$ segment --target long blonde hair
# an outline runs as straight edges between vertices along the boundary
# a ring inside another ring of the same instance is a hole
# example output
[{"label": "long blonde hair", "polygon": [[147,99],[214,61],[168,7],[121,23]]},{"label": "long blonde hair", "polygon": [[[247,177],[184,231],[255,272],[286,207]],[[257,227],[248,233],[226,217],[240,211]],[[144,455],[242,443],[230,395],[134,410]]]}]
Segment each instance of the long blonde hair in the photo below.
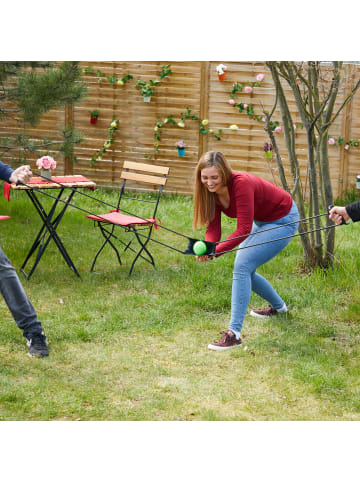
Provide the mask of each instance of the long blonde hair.
[{"label": "long blonde hair", "polygon": [[232,173],[230,165],[221,152],[215,151],[209,151],[202,155],[198,163],[195,174],[194,197],[194,207],[193,228],[195,229],[213,220],[215,216],[216,198],[216,194],[209,192],[206,186],[201,181],[201,171],[205,168],[214,166],[218,169],[221,175],[223,185],[227,185],[231,177]]}]

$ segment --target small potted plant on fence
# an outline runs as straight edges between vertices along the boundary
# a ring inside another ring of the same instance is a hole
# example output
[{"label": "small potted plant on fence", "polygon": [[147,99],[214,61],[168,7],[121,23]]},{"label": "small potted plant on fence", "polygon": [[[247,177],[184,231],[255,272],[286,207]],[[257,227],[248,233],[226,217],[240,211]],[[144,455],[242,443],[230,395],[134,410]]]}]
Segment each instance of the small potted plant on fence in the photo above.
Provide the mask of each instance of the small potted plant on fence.
[{"label": "small potted plant on fence", "polygon": [[265,153],[265,157],[269,159],[271,159],[273,154],[272,149],[273,149],[272,144],[266,143],[265,144],[263,149]]},{"label": "small potted plant on fence", "polygon": [[184,141],[182,140],[178,141],[175,144],[177,148],[179,157],[184,157],[185,155],[185,149],[186,145]]},{"label": "small potted plant on fence", "polygon": [[98,118],[100,114],[100,111],[98,110],[91,110],[90,112],[89,110],[90,116],[90,123],[94,125],[97,123]]},{"label": "small potted plant on fence", "polygon": [[56,167],[56,161],[50,156],[42,156],[41,158],[37,159],[36,164],[36,165],[40,170],[41,168],[41,177],[46,179],[51,180],[51,169],[55,169]]},{"label": "small potted plant on fence", "polygon": [[154,95],[154,91],[153,87],[159,84],[161,82],[157,80],[150,80],[148,84],[143,80],[138,80],[135,85],[135,86],[138,90],[140,87],[140,92],[144,99],[144,102],[149,102],[151,101],[151,97]]},{"label": "small potted plant on fence", "polygon": [[223,64],[219,64],[216,68],[217,74],[218,72],[218,77],[219,81],[224,81],[226,76],[225,70],[227,70],[227,66]]}]

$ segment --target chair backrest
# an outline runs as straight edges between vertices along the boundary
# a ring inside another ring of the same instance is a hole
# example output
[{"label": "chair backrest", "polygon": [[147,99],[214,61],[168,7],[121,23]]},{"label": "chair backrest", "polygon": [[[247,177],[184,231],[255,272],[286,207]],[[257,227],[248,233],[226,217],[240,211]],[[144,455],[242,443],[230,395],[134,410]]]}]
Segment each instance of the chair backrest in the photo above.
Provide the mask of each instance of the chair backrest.
[{"label": "chair backrest", "polygon": [[[123,180],[117,207],[119,209],[121,201],[124,199],[128,199],[136,201],[151,203],[155,204],[152,216],[155,217],[161,194],[166,183],[170,169],[167,167],[142,163],[129,161],[124,161],[121,177]],[[127,181],[134,181],[141,184],[149,186],[153,186],[153,192],[157,192],[156,200],[143,199],[136,197],[132,197],[125,195],[126,185]]]}]

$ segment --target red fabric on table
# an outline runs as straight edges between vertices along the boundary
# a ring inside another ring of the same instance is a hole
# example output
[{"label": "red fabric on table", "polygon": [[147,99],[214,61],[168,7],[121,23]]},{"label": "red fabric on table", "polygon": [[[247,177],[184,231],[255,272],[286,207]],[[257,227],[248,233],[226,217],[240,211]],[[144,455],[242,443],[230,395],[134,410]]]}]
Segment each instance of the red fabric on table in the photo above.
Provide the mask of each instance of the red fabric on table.
[{"label": "red fabric on table", "polygon": [[[29,185],[34,184],[38,184],[57,183],[55,182],[63,183],[84,182],[92,182],[87,178],[83,176],[76,175],[78,176],[53,176],[51,180],[46,180],[42,178],[38,177],[32,177],[28,183],[25,184]],[[89,188],[93,190],[95,188]]]},{"label": "red fabric on table", "polygon": [[[38,177],[32,177],[28,183],[26,183],[27,185],[36,184],[40,184],[55,183],[57,182],[62,183],[85,182],[92,182],[87,178],[83,176],[79,175],[77,176],[56,176],[52,177],[52,180],[46,180],[42,178]],[[10,192],[11,184],[4,182],[4,197],[10,202]],[[88,188],[94,191],[94,186]]]},{"label": "red fabric on table", "polygon": [[146,225],[155,223],[155,218],[143,219],[133,216],[128,216],[115,211],[105,214],[97,216],[95,215],[88,215],[87,218],[102,222],[108,222],[114,224],[125,226],[132,225],[139,225],[143,224]]}]

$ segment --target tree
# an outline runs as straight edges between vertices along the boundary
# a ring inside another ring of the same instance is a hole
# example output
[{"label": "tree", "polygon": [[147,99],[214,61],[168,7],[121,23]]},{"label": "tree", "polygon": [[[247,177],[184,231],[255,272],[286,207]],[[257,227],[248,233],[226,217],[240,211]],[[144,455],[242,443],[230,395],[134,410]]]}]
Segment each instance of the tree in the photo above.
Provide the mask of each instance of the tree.
[{"label": "tree", "polygon": [[0,62],[0,122],[2,123],[7,120],[15,121],[22,133],[12,136],[0,137],[0,160],[5,154],[9,156],[13,151],[17,151],[21,160],[29,152],[56,150],[63,153],[65,157],[72,156],[73,146],[82,140],[82,135],[72,127],[66,126],[60,131],[63,140],[41,139],[30,138],[26,133],[26,126],[35,127],[39,122],[42,115],[52,109],[80,102],[86,96],[86,85],[79,80],[81,73],[77,62],[65,62],[59,65],[55,66],[48,62]]},{"label": "tree", "polygon": [[344,107],[352,98],[360,86],[360,79],[340,105],[336,104],[342,78],[343,62],[335,61],[328,65],[320,62],[310,61],[305,63],[269,61],[265,63],[271,72],[276,91],[276,99],[275,104],[271,112],[264,112],[266,119],[266,130],[275,149],[279,172],[283,187],[290,192],[290,182],[286,178],[282,159],[271,126],[271,118],[278,102],[281,113],[286,147],[291,169],[292,187],[291,191],[299,208],[301,220],[306,218],[305,197],[301,188],[300,171],[296,150],[294,124],[289,107],[289,100],[286,96],[283,85],[284,81],[289,85],[293,94],[297,108],[307,135],[308,165],[306,177],[309,183],[309,217],[313,218],[300,223],[299,232],[316,231],[301,236],[304,253],[305,264],[309,267],[319,266],[325,268],[331,265],[333,260],[335,233],[334,229],[328,229],[333,224],[327,217],[320,216],[333,203],[333,199],[328,154],[328,145],[329,129]]}]

